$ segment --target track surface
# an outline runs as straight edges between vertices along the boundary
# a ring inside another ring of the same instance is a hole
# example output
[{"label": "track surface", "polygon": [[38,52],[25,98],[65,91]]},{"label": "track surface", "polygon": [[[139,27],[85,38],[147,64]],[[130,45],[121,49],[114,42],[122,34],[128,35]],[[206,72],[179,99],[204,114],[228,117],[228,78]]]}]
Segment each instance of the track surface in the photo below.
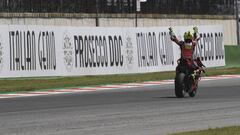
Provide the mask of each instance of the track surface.
[{"label": "track surface", "polygon": [[240,78],[236,79],[229,79],[210,81],[201,81],[197,97],[193,98],[187,98],[179,99],[174,97],[174,85],[150,86],[146,87],[125,89],[100,91],[80,93],[53,95],[34,97],[28,97],[4,99],[0,99],[0,135],[9,135],[163,135],[169,133],[218,127],[234,125],[240,125]]}]

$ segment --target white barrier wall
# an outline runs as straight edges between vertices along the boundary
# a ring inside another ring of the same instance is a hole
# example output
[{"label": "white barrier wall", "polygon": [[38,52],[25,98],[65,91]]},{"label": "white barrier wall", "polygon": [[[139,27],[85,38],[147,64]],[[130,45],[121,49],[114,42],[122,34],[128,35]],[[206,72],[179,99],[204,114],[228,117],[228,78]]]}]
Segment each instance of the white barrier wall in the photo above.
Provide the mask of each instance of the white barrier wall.
[{"label": "white barrier wall", "polygon": [[[67,27],[53,26],[2,25],[0,28],[0,78],[11,77],[25,77],[48,76],[64,76],[87,75],[117,74],[140,73],[164,71],[174,70],[177,64],[176,62],[180,55],[180,51],[178,46],[170,40],[168,32],[168,27],[134,28],[106,27],[108,28],[101,27],[97,28],[91,27]],[[200,35],[202,37],[196,49],[195,55],[202,58],[203,62],[207,67],[224,66],[225,62],[223,40],[223,30],[222,26],[199,26]],[[192,27],[179,26],[174,28],[177,36],[181,38],[186,30],[191,30]]]},{"label": "white barrier wall", "polygon": [[[182,16],[176,15],[172,18],[181,17],[178,19],[167,19],[166,16],[162,16],[155,18],[152,17],[148,18],[139,18],[137,19],[139,28],[140,27],[162,27],[173,26],[206,25],[222,25],[223,27],[224,41],[224,45],[237,45],[237,41],[236,20],[234,16],[232,18],[231,16],[227,18],[218,19],[217,20],[215,16],[207,16],[203,18],[202,15],[197,16],[193,18],[189,18],[189,16],[188,15]],[[17,14],[14,16],[10,13],[6,13],[6,15],[1,18],[0,19],[0,25],[34,25],[57,26],[66,26],[89,27],[96,27],[96,21],[95,17],[93,18],[84,18],[89,15],[78,17],[74,16],[70,17],[63,18],[65,17],[55,18],[56,17],[51,18],[51,14],[47,14],[43,18],[39,17],[40,15],[33,13],[34,14],[29,13],[29,15],[28,15],[21,13]],[[116,17],[111,17],[107,16],[105,17],[99,18],[99,26],[104,27],[134,27],[135,25],[135,15],[133,16],[121,18],[114,16]],[[18,18],[20,17],[18,16],[24,16],[22,17]]]},{"label": "white barrier wall", "polygon": [[[224,40],[224,45],[237,45],[236,23],[236,19],[161,19],[143,18],[139,18],[138,21],[138,26],[147,27],[156,27],[175,26],[180,26],[199,25],[221,25],[223,26]],[[131,27],[135,26],[135,21],[134,19],[130,20],[130,19],[127,20],[115,18],[105,18],[101,19],[100,20],[100,26],[107,27],[111,26],[112,27],[116,26],[127,27]]]}]

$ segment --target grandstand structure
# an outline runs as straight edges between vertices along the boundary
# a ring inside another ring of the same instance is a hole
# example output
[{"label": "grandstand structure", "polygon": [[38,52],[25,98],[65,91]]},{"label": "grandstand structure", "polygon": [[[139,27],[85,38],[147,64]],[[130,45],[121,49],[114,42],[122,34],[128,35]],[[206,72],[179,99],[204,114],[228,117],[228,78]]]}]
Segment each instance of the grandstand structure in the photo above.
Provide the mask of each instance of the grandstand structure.
[{"label": "grandstand structure", "polygon": [[69,26],[81,26],[94,27],[98,26],[103,27],[135,27],[136,15],[137,15],[138,26],[143,27],[168,26],[197,25],[214,25],[216,24],[224,26],[224,44],[229,45],[233,45],[237,44],[237,40],[236,10],[236,0],[147,0],[147,2],[141,3],[141,12],[136,12],[136,0],[0,0],[0,24],[29,25],[46,25]]}]

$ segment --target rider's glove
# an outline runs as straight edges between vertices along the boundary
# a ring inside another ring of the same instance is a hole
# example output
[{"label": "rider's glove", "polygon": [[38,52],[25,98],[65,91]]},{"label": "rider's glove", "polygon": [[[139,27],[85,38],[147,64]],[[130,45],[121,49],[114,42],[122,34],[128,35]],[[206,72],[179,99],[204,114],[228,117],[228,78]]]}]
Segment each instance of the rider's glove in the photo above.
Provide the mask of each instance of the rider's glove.
[{"label": "rider's glove", "polygon": [[194,31],[193,35],[195,39],[198,39],[199,37],[198,31],[198,27],[193,27],[193,31]]},{"label": "rider's glove", "polygon": [[198,27],[194,26],[196,27],[193,27],[194,33],[198,33]]},{"label": "rider's glove", "polygon": [[174,34],[173,29],[174,28],[170,27],[169,30],[170,39],[172,40],[176,39],[175,32]]}]

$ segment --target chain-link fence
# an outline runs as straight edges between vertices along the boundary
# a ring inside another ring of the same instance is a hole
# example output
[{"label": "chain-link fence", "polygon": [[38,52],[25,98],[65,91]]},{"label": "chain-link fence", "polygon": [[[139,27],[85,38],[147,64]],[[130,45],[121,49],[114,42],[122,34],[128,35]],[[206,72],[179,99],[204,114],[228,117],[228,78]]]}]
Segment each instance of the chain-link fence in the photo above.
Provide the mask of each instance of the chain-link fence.
[{"label": "chain-link fence", "polygon": [[[136,13],[136,0],[0,0],[0,12],[21,12],[44,13],[98,13]],[[147,2],[141,3],[141,13],[159,14],[209,14],[216,15],[214,14],[225,15],[234,15],[234,0],[147,0]]]}]

